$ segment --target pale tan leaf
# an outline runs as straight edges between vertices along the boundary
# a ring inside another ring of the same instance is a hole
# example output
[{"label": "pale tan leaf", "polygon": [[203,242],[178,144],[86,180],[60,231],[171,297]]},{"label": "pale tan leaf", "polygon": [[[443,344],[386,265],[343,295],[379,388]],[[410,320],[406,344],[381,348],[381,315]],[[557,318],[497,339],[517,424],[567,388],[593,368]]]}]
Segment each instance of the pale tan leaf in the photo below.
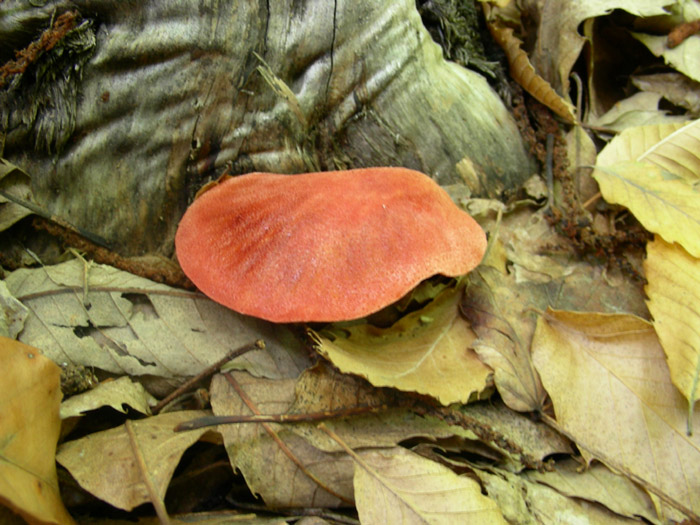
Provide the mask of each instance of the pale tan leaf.
[{"label": "pale tan leaf", "polygon": [[405,316],[390,328],[380,329],[368,324],[357,325],[346,328],[347,338],[339,335],[332,340],[328,337],[312,333],[317,350],[324,355],[343,372],[356,374],[366,378],[375,386],[393,387],[405,391],[411,391],[432,396],[445,405],[456,402],[466,403],[472,396],[484,391],[489,385],[491,370],[481,362],[469,346],[475,337],[468,324],[460,315],[458,306],[462,290],[449,289],[442,293],[431,303],[423,309]]},{"label": "pale tan leaf", "polygon": [[660,36],[642,33],[632,33],[633,36],[646,45],[649,50],[656,56],[663,57],[666,63],[695,81],[700,81],[700,36],[691,36],[683,41],[680,45],[672,48],[668,48],[668,39],[666,35]]},{"label": "pale tan leaf", "polygon": [[[137,463],[127,430],[123,426],[91,434],[82,438],[64,443],[59,448],[56,458],[86,491],[118,508],[128,511],[141,504],[150,501],[148,492]],[[206,432],[207,428],[177,433],[172,429],[179,423],[207,415],[205,411],[183,411],[162,414],[137,421],[131,421],[139,451],[143,458],[147,472],[158,495],[163,498],[173,473],[183,453]]]},{"label": "pale tan leaf", "polygon": [[24,323],[29,313],[26,307],[10,293],[4,281],[0,281],[0,336],[7,337],[14,340],[24,328]]},{"label": "pale tan leaf", "polygon": [[[429,414],[419,415],[405,409],[383,409],[376,413],[326,421],[325,425],[339,435],[348,446],[354,449],[372,447],[392,447],[405,440],[423,437],[431,441],[443,438],[458,437],[464,441],[487,445],[515,470],[541,467],[546,456],[572,452],[569,442],[551,428],[528,417],[509,410],[500,402],[492,401],[487,404],[477,403],[462,406],[458,409],[449,408],[450,422]],[[351,407],[392,405],[392,397],[382,390],[373,388],[364,381],[354,376],[335,372],[330,366],[319,364],[301,374],[295,387],[295,400],[289,411],[293,413],[307,413],[330,412]],[[327,452],[336,452],[343,449],[314,423],[294,424],[291,429],[317,448]]]},{"label": "pale tan leaf", "polygon": [[616,474],[600,463],[595,463],[588,468],[583,469],[580,463],[573,459],[567,459],[554,464],[552,470],[532,471],[523,472],[523,477],[528,480],[544,484],[567,496],[598,503],[608,508],[617,514],[631,518],[642,516],[647,520],[653,523],[660,523],[652,501],[648,494],[630,480],[621,475]]},{"label": "pale tan leaf", "polygon": [[473,469],[474,473],[479,477],[490,497],[494,500],[509,523],[521,525],[561,525],[562,523],[594,525],[630,525],[639,521],[617,515],[602,506],[594,505],[574,497],[568,497],[545,485],[531,481],[525,476],[517,475],[505,470],[492,468],[488,470]]},{"label": "pale tan leaf", "polygon": [[700,114],[700,83],[692,80],[682,74],[674,72],[658,73],[646,75],[633,75],[631,78],[632,83],[639,89],[644,91],[658,93],[675,105],[682,107],[688,110],[690,114],[696,117]]},{"label": "pale tan leaf", "polygon": [[70,524],[74,522],[61,501],[55,465],[55,452],[60,430],[59,408],[61,393],[59,383],[60,369],[36,349],[10,339],[0,337],[0,367],[3,379],[0,395],[0,504],[10,507],[31,523]]},{"label": "pale tan leaf", "polygon": [[[644,320],[627,315],[574,313],[549,310],[538,322],[532,345],[534,362],[553,403],[557,423],[571,435],[587,459],[597,458],[616,470],[630,473],[680,507],[696,514],[700,513],[700,434],[686,435],[687,402],[672,384],[662,349],[652,326]],[[696,425],[700,422],[700,411],[696,410],[693,415]],[[667,505],[664,511],[677,516]]]},{"label": "pale tan leaf", "polygon": [[451,525],[456,523],[507,524],[494,502],[482,494],[480,485],[470,478],[459,476],[447,468],[400,447],[359,452],[355,467],[354,487],[358,514],[363,525],[396,523],[409,524],[442,524]]},{"label": "pale tan leaf", "polygon": [[105,406],[109,406],[116,410],[126,413],[124,404],[144,414],[150,415],[150,406],[157,402],[154,397],[149,394],[141,384],[133,381],[127,375],[111,381],[106,381],[98,384],[95,388],[69,398],[62,403],[60,409],[61,419],[82,415],[85,412]]},{"label": "pale tan leaf", "polygon": [[602,127],[620,132],[628,128],[643,126],[687,122],[688,118],[680,115],[670,115],[667,111],[659,109],[659,105],[662,95],[658,93],[640,92],[619,101],[603,115],[590,119],[586,124]]},{"label": "pale tan leaf", "polygon": [[647,303],[654,320],[654,327],[665,352],[671,375],[672,381],[689,402],[689,423],[691,423],[694,406],[700,395],[700,260],[691,256],[682,248],[674,244],[669,244],[658,238],[647,246],[647,256],[644,267],[647,284],[645,290],[649,298]]},{"label": "pale tan leaf", "polygon": [[700,257],[700,189],[679,178],[669,174],[656,166],[641,162],[620,162],[609,168],[597,168],[594,174],[606,201],[626,206],[648,231],[659,234],[666,242],[677,242],[695,257]]},{"label": "pale tan leaf", "polygon": [[33,269],[19,269],[6,277],[7,289],[31,311],[19,339],[32,344],[56,362],[88,366],[119,374],[177,377],[190,376],[223,357],[231,351],[260,339],[265,341],[267,349],[250,352],[234,361],[232,367],[247,369],[256,374],[274,377],[293,376],[308,365],[308,358],[286,328],[235,313],[200,294],[172,288],[105,265],[86,264],[76,259],[58,265]]}]

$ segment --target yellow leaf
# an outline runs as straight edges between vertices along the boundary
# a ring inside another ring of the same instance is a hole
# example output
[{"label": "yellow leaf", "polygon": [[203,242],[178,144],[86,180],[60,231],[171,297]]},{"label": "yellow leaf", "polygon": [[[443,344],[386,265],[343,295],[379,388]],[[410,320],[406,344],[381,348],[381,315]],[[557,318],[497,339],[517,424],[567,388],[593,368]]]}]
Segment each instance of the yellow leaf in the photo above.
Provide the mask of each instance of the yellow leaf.
[{"label": "yellow leaf", "polygon": [[627,129],[612,140],[601,152],[597,160],[597,167],[611,167],[615,164],[628,161],[641,162],[657,166],[663,170],[670,172],[692,183],[700,180],[700,119],[684,123],[672,123],[642,126]]},{"label": "yellow leaf", "polygon": [[664,349],[673,382],[689,402],[689,425],[691,422],[694,405],[700,395],[700,260],[689,255],[683,248],[665,242],[658,238],[647,246],[647,258],[643,264],[648,283],[645,290],[649,299],[647,303],[654,320],[654,327]]},{"label": "yellow leaf", "polygon": [[658,234],[668,242],[678,242],[695,257],[700,257],[700,193],[695,187],[684,180],[673,176],[654,165],[638,162],[622,162],[603,169],[598,166],[594,173],[602,194],[607,201],[627,207],[647,230]]},{"label": "yellow leaf", "polygon": [[[662,495],[677,508],[682,508],[696,515],[700,513],[700,433],[689,437],[686,433],[687,403],[671,382],[663,351],[652,326],[642,319],[627,315],[609,314],[589,314],[549,310],[538,322],[532,345],[534,362],[553,404],[557,422],[575,441],[588,461],[595,457],[614,469],[634,475],[647,487]],[[700,422],[700,411],[696,410],[693,416],[696,424]],[[665,512],[674,512],[670,507],[665,507]]]},{"label": "yellow leaf", "polygon": [[348,337],[332,339],[310,332],[318,351],[330,359],[342,372],[351,373],[365,377],[375,386],[393,387],[405,391],[412,391],[432,396],[445,405],[456,402],[466,403],[474,393],[480,393],[490,385],[491,369],[483,364],[469,347],[475,337],[468,324],[460,315],[458,306],[462,290],[449,289],[442,293],[427,307],[406,316],[388,329],[380,329],[367,324],[354,326],[347,329]]},{"label": "yellow leaf", "polygon": [[412,524],[434,524],[477,523],[486,525],[507,523],[495,503],[486,496],[482,495],[479,483],[467,477],[459,476],[446,467],[400,447],[372,450],[358,453],[355,466],[354,486],[357,508],[361,522],[366,525],[395,523]]},{"label": "yellow leaf", "polygon": [[61,501],[55,465],[55,451],[60,429],[59,408],[61,393],[59,383],[60,369],[36,349],[13,340],[0,337],[0,368],[3,376],[0,397],[0,502],[22,515],[27,521],[57,524],[67,524],[74,523]]}]

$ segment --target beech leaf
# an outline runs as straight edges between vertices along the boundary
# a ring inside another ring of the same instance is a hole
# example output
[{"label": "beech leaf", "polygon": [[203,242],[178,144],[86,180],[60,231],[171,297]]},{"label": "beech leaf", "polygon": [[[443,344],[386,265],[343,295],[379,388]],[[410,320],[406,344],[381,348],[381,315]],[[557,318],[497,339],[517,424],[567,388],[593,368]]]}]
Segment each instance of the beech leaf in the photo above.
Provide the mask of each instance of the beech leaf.
[{"label": "beech leaf", "polygon": [[693,80],[700,81],[700,37],[693,35],[686,39],[678,46],[671,48],[667,46],[668,36],[655,35],[633,32],[632,35],[645,45],[656,56],[663,57],[665,61],[675,69],[684,74]]},{"label": "beech leaf", "polygon": [[[549,310],[538,322],[532,344],[533,358],[544,385],[552,400],[557,423],[571,435],[588,461],[596,458],[616,470],[630,473],[673,503],[675,508],[683,508],[697,515],[700,511],[700,434],[686,435],[687,402],[671,382],[663,351],[651,324],[634,316],[615,314],[589,314]],[[695,410],[693,416],[696,426],[700,421],[700,411]],[[677,516],[674,508],[665,506],[665,512]]]},{"label": "beech leaf", "polygon": [[400,447],[366,451],[357,453],[354,481],[356,504],[362,525],[397,523],[408,524],[432,524],[477,523],[485,525],[507,524],[495,503],[482,493],[479,483],[468,477],[459,476],[446,467]]},{"label": "beech leaf", "polygon": [[678,242],[695,257],[700,256],[700,192],[697,184],[700,179],[700,121],[696,120],[686,124],[668,124],[630,128],[611,141],[600,154],[593,175],[599,184],[602,195],[607,201],[627,206],[647,230],[658,234],[668,242]]},{"label": "beech leaf", "polygon": [[356,374],[366,378],[375,386],[390,387],[432,396],[445,405],[456,402],[466,403],[474,395],[483,392],[489,385],[492,372],[469,347],[475,337],[468,324],[460,315],[458,305],[461,295],[461,289],[446,289],[429,305],[400,319],[396,324],[386,329],[380,329],[368,324],[355,325],[346,329],[347,337],[338,336],[333,339],[326,335],[310,332],[317,350],[326,357],[343,372]]},{"label": "beech leaf", "polygon": [[118,411],[127,413],[123,405],[127,405],[143,414],[150,415],[150,404],[156,404],[155,398],[149,394],[141,384],[133,381],[128,376],[123,376],[112,381],[105,381],[100,383],[94,388],[85,392],[72,396],[62,403],[60,409],[61,419],[82,415],[85,412],[105,406],[109,406]]},{"label": "beech leaf", "polygon": [[647,258],[644,263],[644,270],[648,283],[645,290],[649,298],[647,303],[654,320],[654,327],[665,352],[672,381],[689,402],[689,429],[693,420],[692,416],[695,403],[700,396],[700,260],[691,256],[682,248],[674,244],[669,244],[658,238],[647,246]]},{"label": "beech leaf", "polygon": [[[124,425],[64,443],[60,446],[56,458],[86,491],[118,508],[128,511],[141,504],[150,501],[149,494],[142,476],[148,475],[158,495],[163,498],[173,473],[183,453],[209,429],[205,428],[184,432],[174,432],[174,427],[179,423],[207,415],[205,411],[179,411],[150,417],[142,420],[129,422],[132,426],[138,452],[133,449],[127,429]],[[145,473],[140,471],[135,456],[136,452],[142,456],[146,469]]]},{"label": "beech leaf", "polygon": [[59,407],[61,396],[59,383],[60,369],[36,349],[5,337],[0,337],[0,369],[3,375],[3,382],[0,391],[0,503],[9,507],[21,515],[30,523],[70,524],[74,522],[61,501],[55,464],[55,452],[60,430]]},{"label": "beech leaf", "polygon": [[250,352],[230,363],[232,367],[249,369],[254,374],[272,377],[293,376],[308,365],[308,358],[287,328],[238,314],[197,293],[180,290],[104,265],[74,260],[53,266],[17,270],[8,275],[5,281],[10,292],[28,308],[29,313],[20,336],[21,341],[41,349],[44,354],[56,362],[94,367],[117,374],[140,375],[146,374],[169,378],[191,376],[225,356],[229,352],[263,338],[267,349]]}]

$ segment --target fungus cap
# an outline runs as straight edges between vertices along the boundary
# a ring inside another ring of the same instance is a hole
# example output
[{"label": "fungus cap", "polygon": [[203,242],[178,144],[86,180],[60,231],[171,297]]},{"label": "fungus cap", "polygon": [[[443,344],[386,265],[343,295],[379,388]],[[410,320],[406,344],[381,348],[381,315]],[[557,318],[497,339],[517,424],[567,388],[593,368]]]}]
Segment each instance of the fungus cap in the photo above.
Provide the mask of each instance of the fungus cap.
[{"label": "fungus cap", "polygon": [[253,173],[228,179],[205,192],[188,208],[179,225],[175,240],[177,256],[183,271],[204,294],[237,312],[279,322],[339,321],[364,317],[398,300],[424,279],[437,274],[455,276],[467,273],[479,264],[485,252],[486,238],[482,229],[470,216],[455,205],[445,191],[425,174],[402,168],[368,168],[343,171],[288,175]]}]

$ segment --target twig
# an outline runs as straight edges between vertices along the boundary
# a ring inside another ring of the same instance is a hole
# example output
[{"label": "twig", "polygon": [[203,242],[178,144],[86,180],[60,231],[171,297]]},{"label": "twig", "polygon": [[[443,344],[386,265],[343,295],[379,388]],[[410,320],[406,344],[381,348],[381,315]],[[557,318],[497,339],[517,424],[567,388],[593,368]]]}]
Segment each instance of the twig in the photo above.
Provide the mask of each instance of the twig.
[{"label": "twig", "polygon": [[146,487],[150,500],[154,507],[160,523],[163,525],[169,525],[171,522],[162,500],[158,495],[150,477],[146,464],[137,441],[132,422],[127,419],[125,426],[129,439],[130,443],[142,480]]},{"label": "twig", "polygon": [[195,376],[186,381],[152,408],[152,413],[157,414],[169,403],[178,396],[191,389],[196,384],[203,379],[210,376],[221,368],[225,363],[250,351],[257,349],[265,349],[265,344],[263,340],[258,340],[253,343],[248,344],[228,352],[225,356],[203,370]]},{"label": "twig", "polygon": [[380,411],[387,409],[386,405],[380,406],[361,406],[333,411],[327,411],[307,413],[283,414],[263,415],[265,414],[218,416],[207,416],[180,423],[174,428],[175,432],[179,431],[192,430],[210,426],[214,426],[228,424],[251,423],[288,423],[322,421],[329,419],[335,419]]},{"label": "twig", "polygon": [[[275,442],[289,459],[308,477],[322,489],[349,505],[354,505],[353,501],[327,486],[311,472],[307,468],[295,455],[276,433],[268,423],[261,423],[262,427]],[[260,415],[260,413],[255,405],[235,379],[230,373],[224,374],[224,376],[233,389],[234,389],[246,406],[256,415]]]}]

